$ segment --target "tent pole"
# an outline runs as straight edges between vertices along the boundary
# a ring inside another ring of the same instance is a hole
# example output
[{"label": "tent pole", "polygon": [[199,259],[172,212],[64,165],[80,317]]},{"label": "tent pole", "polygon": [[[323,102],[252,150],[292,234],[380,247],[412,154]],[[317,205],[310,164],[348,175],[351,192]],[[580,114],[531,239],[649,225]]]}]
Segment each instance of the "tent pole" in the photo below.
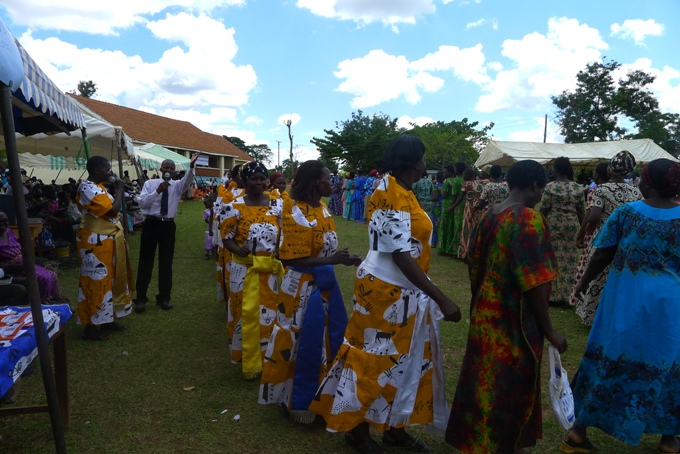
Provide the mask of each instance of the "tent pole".
[{"label": "tent pole", "polygon": [[[122,217],[122,221],[124,228],[124,232],[126,236],[129,234],[129,226],[128,221],[126,204],[125,197],[123,198],[121,209]],[[117,141],[118,164],[119,170],[119,178],[122,179],[123,175],[123,158],[122,160],[123,155],[122,148],[119,141]]]},{"label": "tent pole", "polygon": [[83,139],[83,143],[86,156],[88,160],[91,156],[90,148],[89,143],[89,139],[87,135],[86,128],[82,126],[81,130],[81,134]]},{"label": "tent pole", "polygon": [[40,363],[56,450],[59,454],[67,452],[64,432],[59,409],[59,405],[53,373],[49,356],[49,352],[36,274],[34,253],[32,249],[24,193],[15,135],[14,119],[11,104],[11,91],[7,85],[0,83],[0,111],[12,188],[23,259],[24,272],[27,283],[27,289],[36,336]]}]

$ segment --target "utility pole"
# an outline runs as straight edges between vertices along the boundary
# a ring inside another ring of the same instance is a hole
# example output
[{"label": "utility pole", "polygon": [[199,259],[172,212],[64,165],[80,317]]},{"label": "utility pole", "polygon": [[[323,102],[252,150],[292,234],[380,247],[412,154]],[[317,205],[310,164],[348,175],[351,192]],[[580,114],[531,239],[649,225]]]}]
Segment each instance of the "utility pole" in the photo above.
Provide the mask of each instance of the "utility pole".
[{"label": "utility pole", "polygon": [[282,141],[281,140],[277,140],[277,146],[278,144],[277,151],[277,171],[280,171],[280,145]]},{"label": "utility pole", "polygon": [[546,143],[547,135],[547,114],[545,114],[544,127],[544,132],[543,143]]}]

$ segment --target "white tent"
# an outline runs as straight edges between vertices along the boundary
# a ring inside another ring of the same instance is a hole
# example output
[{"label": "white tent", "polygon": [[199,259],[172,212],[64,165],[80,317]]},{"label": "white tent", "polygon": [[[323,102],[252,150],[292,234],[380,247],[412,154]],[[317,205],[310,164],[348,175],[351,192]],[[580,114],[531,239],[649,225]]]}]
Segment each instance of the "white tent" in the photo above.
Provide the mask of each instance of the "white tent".
[{"label": "white tent", "polygon": [[176,170],[188,170],[190,165],[190,159],[169,149],[153,143],[148,143],[144,145],[135,147],[135,158],[143,169],[152,170],[159,170],[161,163],[165,160],[171,160],[175,162]]},{"label": "white tent", "polygon": [[677,161],[677,159],[657,145],[650,139],[637,139],[635,140],[594,142],[569,144],[522,142],[496,141],[490,141],[480,155],[474,166],[479,168],[489,164],[495,164],[506,168],[518,161],[530,159],[535,160],[544,165],[551,163],[556,157],[568,157],[574,167],[590,167],[609,160],[621,150],[626,150],[632,153],[638,163],[646,163],[658,158],[665,158]]},{"label": "white tent", "polygon": [[[62,133],[49,135],[41,133],[26,137],[16,133],[17,147],[20,153],[28,153],[42,156],[32,160],[33,164],[28,163],[24,164],[33,167],[44,167],[47,162],[50,169],[74,169],[83,168],[87,158],[84,148],[82,130],[74,130],[70,134]],[[131,139],[123,132],[122,128],[111,124],[79,102],[69,97],[80,108],[85,120],[85,128],[91,155],[101,155],[112,161],[118,159],[118,145],[122,149],[124,159],[134,157],[134,150]],[[30,156],[24,159],[30,160]]]}]

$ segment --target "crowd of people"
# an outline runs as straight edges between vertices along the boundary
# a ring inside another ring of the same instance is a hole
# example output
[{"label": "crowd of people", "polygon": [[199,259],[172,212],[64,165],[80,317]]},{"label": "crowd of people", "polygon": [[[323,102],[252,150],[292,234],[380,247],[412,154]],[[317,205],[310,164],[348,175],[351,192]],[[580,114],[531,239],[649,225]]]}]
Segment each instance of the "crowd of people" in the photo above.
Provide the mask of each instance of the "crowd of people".
[{"label": "crowd of people", "polygon": [[[205,254],[216,261],[217,300],[225,304],[231,361],[247,380],[260,380],[258,403],[279,405],[289,419],[305,425],[322,416],[329,431],[345,433],[345,442],[361,453],[380,453],[393,446],[424,453],[430,447],[405,430],[410,425],[430,425],[445,432],[445,441],[465,453],[526,453],[542,435],[540,367],[545,340],[562,353],[567,349],[567,338],[552,327],[549,303],[572,304],[585,325],[592,326],[586,351],[573,382],[576,422],[559,447],[565,453],[594,453],[586,428],[596,427],[627,443],[637,444],[643,432],[661,434],[660,452],[680,452],[680,390],[676,380],[680,367],[680,328],[675,324],[680,308],[675,302],[680,291],[680,205],[680,163],[662,159],[644,165],[639,181],[625,182],[635,169],[635,158],[625,150],[595,169],[593,182],[576,183],[569,158],[557,158],[548,172],[537,162],[529,160],[514,163],[505,174],[499,166],[486,166],[479,172],[462,162],[444,168],[433,181],[425,170],[425,144],[415,136],[401,135],[387,145],[378,171],[338,174],[314,159],[300,165],[288,189],[286,178],[256,161],[235,167],[217,187],[204,195]],[[157,247],[161,268],[156,305],[170,310],[176,205],[193,180],[194,155],[188,172],[178,180],[172,160],[162,163],[162,179],[147,180],[135,200],[145,219],[140,246],[140,261],[135,282],[120,217],[125,198],[125,181],[111,176],[110,162],[95,156],[87,162],[88,177],[76,187],[75,201],[82,218],[76,237],[82,267],[77,312],[86,341],[106,340],[106,330],[125,330],[118,320],[133,311],[143,312]],[[471,294],[467,344],[450,413],[447,408],[439,321],[459,322],[461,310],[428,276],[432,251],[462,259],[468,264]],[[340,248],[335,221],[341,217],[366,224],[368,247],[364,258]],[[338,265],[356,267],[352,311],[348,316],[334,269]],[[0,246],[11,239],[0,212]],[[382,444],[371,436],[370,426],[382,435]]]}]

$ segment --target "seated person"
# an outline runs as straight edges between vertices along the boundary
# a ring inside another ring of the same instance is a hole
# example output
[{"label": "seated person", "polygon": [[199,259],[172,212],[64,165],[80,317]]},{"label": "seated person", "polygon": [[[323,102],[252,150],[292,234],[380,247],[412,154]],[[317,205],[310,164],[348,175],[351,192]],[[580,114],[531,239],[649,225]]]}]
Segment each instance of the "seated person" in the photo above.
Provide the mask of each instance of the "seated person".
[{"label": "seated person", "polygon": [[[16,236],[9,228],[9,220],[5,213],[0,211],[0,267],[3,268],[5,273],[19,275],[23,274],[23,258],[20,244]],[[36,275],[42,304],[45,303],[52,297],[58,297],[59,293],[57,275],[53,272],[36,265]]]},{"label": "seated person", "polygon": [[23,278],[16,279],[12,278],[11,282],[7,283],[9,277],[3,268],[0,268],[0,305],[5,306],[12,306],[29,305],[28,297],[26,287],[19,282],[25,282]]}]

